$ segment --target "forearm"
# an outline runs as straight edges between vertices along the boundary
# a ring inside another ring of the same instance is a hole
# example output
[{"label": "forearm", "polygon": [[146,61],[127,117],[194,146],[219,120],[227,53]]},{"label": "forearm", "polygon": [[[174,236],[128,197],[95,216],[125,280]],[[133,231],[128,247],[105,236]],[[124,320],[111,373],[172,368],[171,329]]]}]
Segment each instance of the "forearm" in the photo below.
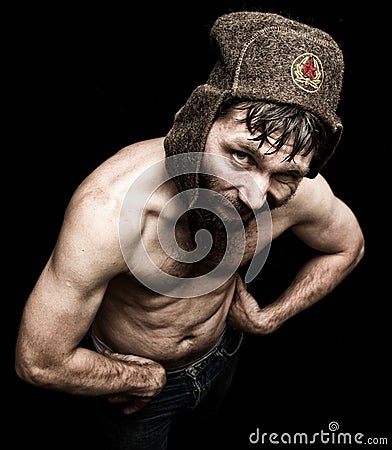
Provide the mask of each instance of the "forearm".
[{"label": "forearm", "polygon": [[360,258],[349,258],[342,254],[322,254],[311,259],[301,268],[294,279],[285,291],[280,295],[278,299],[260,310],[255,324],[256,330],[263,333],[272,332],[278,328],[286,321],[317,302],[323,298],[331,292],[353,269],[357,264]]},{"label": "forearm", "polygon": [[125,392],[137,396],[145,396],[152,395],[161,389],[165,382],[165,370],[161,365],[148,359],[127,355],[121,356],[128,361],[116,359],[115,355],[108,357],[87,349],[79,347],[65,358],[47,358],[39,363],[35,362],[34,367],[24,364],[19,364],[17,371],[19,376],[27,382],[43,388],[74,394],[90,396],[97,396],[112,395]]}]

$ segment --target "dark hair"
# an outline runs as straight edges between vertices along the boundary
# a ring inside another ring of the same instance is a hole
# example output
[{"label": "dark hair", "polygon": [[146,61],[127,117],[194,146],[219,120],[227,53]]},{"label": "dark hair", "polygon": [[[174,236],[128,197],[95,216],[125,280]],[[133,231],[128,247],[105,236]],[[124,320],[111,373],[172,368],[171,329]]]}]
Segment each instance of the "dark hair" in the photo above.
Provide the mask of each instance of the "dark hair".
[{"label": "dark hair", "polygon": [[235,109],[246,111],[246,115],[243,121],[253,136],[254,135],[253,141],[260,141],[259,146],[268,141],[269,136],[275,132],[280,131],[280,135],[274,144],[274,149],[271,153],[277,152],[291,138],[293,138],[293,148],[290,154],[285,159],[291,162],[297,154],[306,156],[314,150],[314,155],[313,159],[318,161],[323,160],[323,156],[329,148],[330,140],[332,136],[330,127],[327,125],[313,113],[301,107],[293,105],[274,103],[268,103],[261,101],[233,99],[223,102],[218,112],[218,116],[223,116]]}]

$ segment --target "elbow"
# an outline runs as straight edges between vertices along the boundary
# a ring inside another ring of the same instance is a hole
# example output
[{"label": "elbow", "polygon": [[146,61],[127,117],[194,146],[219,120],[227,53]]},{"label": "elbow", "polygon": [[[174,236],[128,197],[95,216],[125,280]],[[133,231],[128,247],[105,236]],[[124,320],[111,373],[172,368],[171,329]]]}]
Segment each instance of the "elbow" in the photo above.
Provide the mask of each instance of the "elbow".
[{"label": "elbow", "polygon": [[15,362],[15,371],[18,377],[25,382],[32,385],[37,386],[42,386],[44,383],[44,376],[42,372],[39,367],[33,364],[28,363],[20,358],[17,358]]},{"label": "elbow", "polygon": [[364,257],[365,251],[365,245],[363,241],[363,244],[360,250],[358,257],[358,262]]},{"label": "elbow", "polygon": [[356,261],[355,265],[356,265],[363,259],[365,252],[365,241],[363,236],[362,234],[361,238],[358,243],[357,248]]},{"label": "elbow", "polygon": [[15,371],[18,377],[25,382],[32,385],[39,387],[48,387],[50,384],[49,380],[51,379],[51,371],[49,367],[43,367],[37,362],[34,359],[18,353],[16,351],[15,364]]},{"label": "elbow", "polygon": [[365,243],[363,235],[361,235],[361,236],[357,241],[353,249],[349,252],[351,261],[349,267],[349,271],[353,270],[360,262],[363,258],[365,253]]},{"label": "elbow", "polygon": [[344,258],[345,262],[343,267],[341,268],[343,276],[347,275],[353,271],[364,257],[365,253],[365,243],[362,234],[355,242],[351,242],[341,254]]}]

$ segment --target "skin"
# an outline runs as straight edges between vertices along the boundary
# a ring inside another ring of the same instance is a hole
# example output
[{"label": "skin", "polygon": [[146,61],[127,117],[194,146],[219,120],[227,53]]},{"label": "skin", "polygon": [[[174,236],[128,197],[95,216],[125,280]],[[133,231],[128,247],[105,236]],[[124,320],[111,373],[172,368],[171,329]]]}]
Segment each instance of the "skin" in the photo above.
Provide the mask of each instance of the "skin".
[{"label": "skin", "polygon": [[[289,147],[272,154],[269,143],[258,149],[245,125],[239,122],[243,112],[237,111],[215,121],[206,142],[206,153],[227,157],[247,170],[259,188],[258,193],[245,183],[240,189],[220,179],[206,181],[207,185],[241,207],[240,211],[246,225],[246,252],[242,263],[246,264],[254,249],[254,222],[247,217],[250,209],[260,209],[267,197],[272,207],[273,238],[290,229],[309,246],[317,250],[316,255],[304,265],[285,292],[271,304],[261,309],[238,275],[234,274],[219,288],[208,294],[192,298],[174,298],[156,293],[142,285],[131,273],[121,251],[118,236],[118,224],[123,198],[132,184],[148,167],[164,159],[163,137],[141,142],[124,148],[101,165],[81,183],[70,200],[54,250],[28,298],[22,315],[16,348],[16,372],[24,381],[40,387],[86,396],[107,396],[110,402],[124,402],[124,413],[131,413],[141,408],[162,390],[166,381],[165,369],[183,365],[203,355],[217,342],[227,322],[247,333],[262,334],[274,332],[287,320],[318,301],[336,287],[354,268],[362,257],[364,249],[363,235],[354,214],[332,191],[325,179],[320,175],[313,179],[305,178],[312,156],[296,157],[295,162],[281,162]],[[149,200],[141,232],[144,244],[155,262],[166,271],[176,276],[190,275],[186,267],[163,255],[159,249],[155,225],[163,205],[177,193],[174,183],[170,180]],[[80,342],[91,326],[97,336],[114,351],[101,354],[81,347]],[[188,224],[185,219],[176,230],[184,249],[191,240]],[[133,246],[137,250],[141,244],[139,236],[131,236]],[[202,269],[195,264],[192,273]]]}]

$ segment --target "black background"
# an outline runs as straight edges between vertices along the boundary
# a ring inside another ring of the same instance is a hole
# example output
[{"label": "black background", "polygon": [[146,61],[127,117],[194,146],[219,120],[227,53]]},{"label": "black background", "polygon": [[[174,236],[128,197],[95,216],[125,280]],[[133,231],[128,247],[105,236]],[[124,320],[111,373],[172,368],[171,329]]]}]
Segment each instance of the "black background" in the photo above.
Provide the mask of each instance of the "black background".
[{"label": "black background", "polygon": [[[232,2],[223,5],[198,2],[130,4],[122,7],[111,4],[82,9],[56,3],[56,7],[15,7],[4,12],[2,33],[3,112],[2,191],[3,282],[2,369],[3,407],[2,437],[11,440],[6,448],[40,447],[49,448],[71,445],[75,448],[91,448],[98,443],[83,400],[34,388],[17,379],[14,370],[14,345],[22,308],[54,245],[66,205],[75,188],[90,171],[122,147],[136,141],[164,135],[170,128],[173,116],[195,87],[204,82],[213,63],[208,30],[218,15],[234,10],[261,10],[282,13],[329,31],[342,47],[346,63],[345,83],[339,110],[345,129],[338,149],[323,172],[336,194],[352,208],[361,223],[366,238],[366,255],[358,267],[325,299],[289,321],[274,334],[262,337],[247,336],[236,377],[211,440],[216,447],[249,448],[248,435],[259,427],[262,432],[326,432],[331,421],[339,422],[341,432],[362,433],[367,437],[392,437],[390,423],[390,321],[388,193],[390,138],[387,109],[390,98],[390,39],[383,2],[373,1],[364,8],[339,2],[266,1]],[[286,285],[307,255],[307,248],[290,236],[283,236],[272,244],[270,255],[261,274],[249,287],[262,304],[272,301]],[[178,448],[192,448],[185,433],[180,433]]]}]

